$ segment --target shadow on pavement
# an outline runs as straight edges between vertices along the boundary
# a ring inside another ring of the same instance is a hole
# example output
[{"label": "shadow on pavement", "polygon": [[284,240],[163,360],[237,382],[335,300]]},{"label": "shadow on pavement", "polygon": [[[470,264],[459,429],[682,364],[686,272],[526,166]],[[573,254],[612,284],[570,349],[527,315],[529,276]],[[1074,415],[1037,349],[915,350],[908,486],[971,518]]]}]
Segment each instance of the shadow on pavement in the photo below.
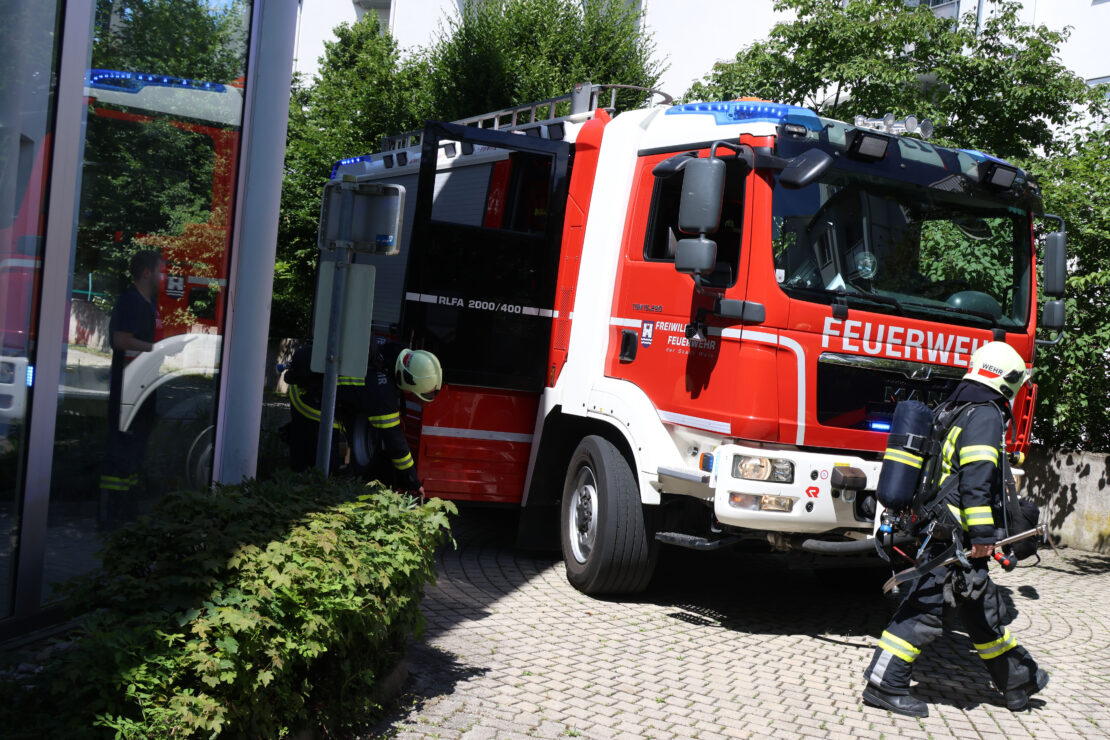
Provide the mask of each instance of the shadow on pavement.
[{"label": "shadow on pavement", "polygon": [[1043,563],[1035,567],[1040,567],[1057,572],[1083,576],[1095,576],[1110,573],[1110,556],[1073,550],[1057,552],[1059,565]]},{"label": "shadow on pavement", "polygon": [[359,733],[357,738],[386,738],[392,736],[410,714],[418,714],[427,702],[438,697],[455,693],[457,685],[486,674],[489,669],[470,666],[459,662],[455,656],[424,643],[414,643],[409,646],[407,659],[409,674],[401,693],[392,704],[392,708],[377,722]]}]

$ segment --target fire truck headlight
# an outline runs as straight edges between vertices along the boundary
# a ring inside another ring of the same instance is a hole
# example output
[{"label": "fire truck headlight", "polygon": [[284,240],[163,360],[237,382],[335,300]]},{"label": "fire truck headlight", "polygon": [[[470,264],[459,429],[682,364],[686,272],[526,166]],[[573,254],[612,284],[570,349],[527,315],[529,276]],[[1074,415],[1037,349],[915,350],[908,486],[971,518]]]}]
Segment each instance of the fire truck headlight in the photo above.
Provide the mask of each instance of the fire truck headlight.
[{"label": "fire truck headlight", "polygon": [[794,464],[791,460],[756,456],[736,455],[733,461],[733,477],[737,479],[767,481],[781,483],[792,483],[794,479]]},{"label": "fire truck headlight", "polygon": [[791,497],[753,494],[747,494],[730,491],[729,496],[729,505],[735,508],[753,511],[770,511],[787,513],[791,512],[796,499]]},{"label": "fire truck headlight", "polygon": [[755,511],[760,510],[762,496],[751,494],[744,494],[730,491],[729,498],[730,507]]},{"label": "fire truck headlight", "polygon": [[8,362],[0,362],[0,384],[12,385],[15,381],[15,367],[14,363]]},{"label": "fire truck headlight", "polygon": [[772,462],[771,481],[782,483],[793,483],[794,479],[794,466],[792,461],[781,459],[774,459]]}]

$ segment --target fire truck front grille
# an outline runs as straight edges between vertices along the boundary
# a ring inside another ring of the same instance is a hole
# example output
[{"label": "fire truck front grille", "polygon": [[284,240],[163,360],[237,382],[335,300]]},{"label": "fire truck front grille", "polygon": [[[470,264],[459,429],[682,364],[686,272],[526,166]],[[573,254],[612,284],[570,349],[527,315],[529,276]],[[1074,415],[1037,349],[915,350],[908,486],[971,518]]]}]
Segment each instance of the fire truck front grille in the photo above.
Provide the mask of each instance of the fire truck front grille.
[{"label": "fire truck front grille", "polygon": [[824,426],[868,430],[880,430],[892,419],[895,405],[902,400],[919,400],[932,407],[948,396],[965,372],[960,368],[856,355],[823,353],[818,360],[816,388],[818,422]]}]

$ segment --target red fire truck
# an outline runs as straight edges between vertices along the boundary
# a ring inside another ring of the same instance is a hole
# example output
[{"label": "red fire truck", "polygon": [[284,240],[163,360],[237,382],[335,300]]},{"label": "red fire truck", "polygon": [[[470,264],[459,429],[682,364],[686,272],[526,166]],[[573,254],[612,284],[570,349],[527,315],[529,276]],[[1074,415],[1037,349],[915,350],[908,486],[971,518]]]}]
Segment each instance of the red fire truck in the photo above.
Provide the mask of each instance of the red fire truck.
[{"label": "red fire truck", "polygon": [[[1038,186],[1020,168],[977,151],[949,149],[894,132],[915,122],[833,121],[800,107],[753,100],[654,106],[613,115],[597,103],[601,88],[583,85],[567,96],[386,139],[382,151],[337,162],[332,176],[392,182],[409,189],[400,259],[362,256],[377,265],[374,318],[442,359],[446,384],[434,404],[408,406],[408,426],[427,493],[445,498],[520,505],[522,542],[537,542],[547,524],[557,522],[569,581],[585,593],[636,592],[651,578],[659,543],[711,550],[756,538],[774,548],[826,553],[871,552],[880,461],[896,402],[914,397],[935,404],[958,382],[975,347],[993,339],[1008,341],[1031,363],[1036,345],[1037,283],[1034,220],[1042,211]],[[1036,393],[1024,392],[1016,401],[1010,444],[1020,450],[1028,444]],[[1063,293],[1063,236],[1054,235],[1044,291],[1056,298]],[[1062,331],[1063,302],[1046,304],[1044,328]]]}]

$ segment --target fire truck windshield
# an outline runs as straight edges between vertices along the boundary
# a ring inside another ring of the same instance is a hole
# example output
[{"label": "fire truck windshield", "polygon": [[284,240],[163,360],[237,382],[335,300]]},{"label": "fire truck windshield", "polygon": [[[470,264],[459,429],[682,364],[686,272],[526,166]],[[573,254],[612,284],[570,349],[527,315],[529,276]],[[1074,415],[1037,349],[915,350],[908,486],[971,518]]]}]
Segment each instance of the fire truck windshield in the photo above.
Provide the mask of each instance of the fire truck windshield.
[{"label": "fire truck windshield", "polygon": [[1021,329],[1027,325],[1030,293],[1030,213],[1003,203],[838,168],[829,171],[819,182],[799,190],[774,187],[772,241],[777,282],[793,298],[828,303],[838,302],[871,310],[968,325]]}]

